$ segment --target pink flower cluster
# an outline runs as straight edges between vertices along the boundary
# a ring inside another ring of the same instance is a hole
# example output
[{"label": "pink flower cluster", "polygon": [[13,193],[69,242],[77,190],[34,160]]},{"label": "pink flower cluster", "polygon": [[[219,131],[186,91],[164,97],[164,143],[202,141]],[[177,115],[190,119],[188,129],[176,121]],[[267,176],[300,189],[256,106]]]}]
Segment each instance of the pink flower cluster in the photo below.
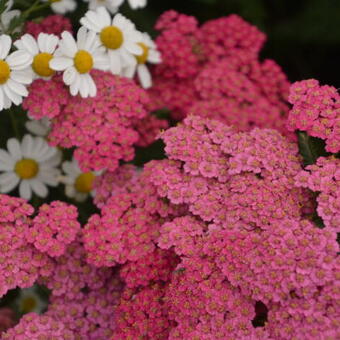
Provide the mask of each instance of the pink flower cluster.
[{"label": "pink flower cluster", "polygon": [[167,316],[167,309],[166,305],[162,303],[164,292],[163,286],[159,284],[153,284],[139,290],[129,289],[125,289],[122,295],[115,315],[117,327],[113,335],[112,340],[137,339],[143,339],[163,340],[168,339],[168,337],[170,322]]},{"label": "pink flower cluster", "polygon": [[[84,246],[87,252],[88,262],[96,266],[113,266],[117,264],[123,264],[128,261],[136,261],[153,253],[155,249],[155,242],[158,236],[161,222],[169,216],[174,216],[179,213],[179,208],[174,208],[158,197],[155,188],[149,181],[150,174],[146,169],[137,180],[134,175],[127,175],[133,180],[120,188],[120,192],[116,190],[117,186],[116,177],[118,182],[122,184],[122,177],[119,172],[117,177],[113,174],[109,173],[105,175],[103,180],[97,184],[98,191],[103,199],[108,198],[101,210],[101,216],[97,214],[91,216],[88,222],[83,229],[84,239]],[[148,265],[144,267],[147,269]]]},{"label": "pink flower cluster", "polygon": [[75,240],[76,236],[80,230],[80,225],[77,220],[78,214],[76,207],[60,201],[53,201],[50,205],[46,204],[40,206],[38,214],[34,217],[33,222],[27,233],[27,240],[35,246],[38,250],[47,254],[52,257],[59,256],[65,253],[66,248],[71,242]]},{"label": "pink flower cluster", "polygon": [[[44,117],[52,118],[52,128],[48,137],[51,144],[67,148],[76,147],[74,155],[83,171],[107,169],[113,171],[118,167],[121,160],[128,161],[132,160],[134,156],[134,144],[139,142],[145,145],[145,138],[141,137],[137,130],[136,125],[141,120],[147,116],[146,106],[148,99],[146,92],[135,84],[132,80],[125,78],[120,78],[111,74],[100,71],[93,71],[92,75],[96,83],[98,92],[97,97],[89,98],[73,97],[68,92],[59,76],[47,81],[41,79],[34,81],[30,88],[29,94],[22,106],[28,110],[31,116],[36,119]],[[159,131],[155,131],[154,135]]]},{"label": "pink flower cluster", "polygon": [[286,134],[285,122],[288,109],[287,102],[289,83],[278,65],[272,60],[259,61],[259,53],[265,40],[265,35],[236,15],[209,21],[200,27],[194,18],[170,10],[161,16],[155,28],[162,32],[157,38],[157,45],[162,54],[163,62],[154,68],[154,85],[149,91],[152,100],[150,105],[154,109],[167,107],[175,119],[181,119],[190,114],[199,115],[203,117],[217,119],[225,123],[234,125],[238,130],[247,131],[254,126],[275,128]]},{"label": "pink flower cluster", "polygon": [[34,313],[29,313],[21,318],[19,324],[12,328],[2,335],[2,340],[42,340],[46,339],[55,340],[75,340],[76,336],[71,330],[67,329],[63,323],[57,321],[52,318],[45,315],[38,315]]},{"label": "pink flower cluster", "polygon": [[328,85],[320,86],[318,81],[314,79],[310,79],[293,83],[290,89],[289,101],[293,106],[292,110],[289,112],[288,127],[291,131],[298,130],[305,131],[311,136],[320,138],[325,140],[326,144],[326,150],[332,153],[336,153],[340,151],[340,96],[336,88]]},{"label": "pink flower cluster", "polygon": [[115,327],[113,315],[116,307],[118,303],[122,286],[120,281],[112,270],[105,268],[96,268],[86,263],[85,251],[82,243],[78,239],[68,246],[65,254],[55,259],[54,264],[55,270],[49,275],[39,279],[39,283],[44,285],[51,290],[51,294],[49,306],[46,315],[63,324],[77,335],[77,339],[104,340],[109,339]]},{"label": "pink flower cluster", "polygon": [[28,243],[26,236],[32,222],[29,217],[34,212],[33,208],[22,199],[0,194],[0,204],[1,208],[0,217],[0,247],[1,251],[0,262],[0,298],[9,290],[17,287],[26,288],[32,286],[39,276],[49,274],[53,268],[52,263],[48,256],[36,250],[34,246]]},{"label": "pink flower cluster", "polygon": [[326,227],[330,228],[340,233],[340,160],[332,156],[328,158],[323,157],[319,157],[316,164],[307,166],[305,170],[301,171],[295,178],[297,186],[307,188],[318,193],[316,200],[317,200],[317,212],[322,219]]},{"label": "pink flower cluster", "polygon": [[45,18],[39,22],[31,21],[27,22],[25,28],[25,33],[28,33],[32,35],[36,38],[38,37],[39,33],[56,34],[54,35],[60,36],[63,31],[68,31],[72,33],[72,25],[70,19],[64,16],[58,15],[50,15]]}]

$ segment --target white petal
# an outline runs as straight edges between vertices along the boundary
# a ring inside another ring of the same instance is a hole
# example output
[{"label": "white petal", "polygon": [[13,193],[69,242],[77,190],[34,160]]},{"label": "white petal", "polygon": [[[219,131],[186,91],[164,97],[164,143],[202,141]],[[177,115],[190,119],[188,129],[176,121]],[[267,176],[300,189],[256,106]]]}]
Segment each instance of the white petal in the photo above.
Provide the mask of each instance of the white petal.
[{"label": "white petal", "polygon": [[56,57],[52,59],[51,60],[49,63],[50,68],[57,71],[62,71],[68,68],[69,67],[73,66],[73,61],[71,58],[63,57]]},{"label": "white petal", "polygon": [[0,149],[0,166],[1,170],[5,170],[5,171],[9,170],[13,170],[15,165],[15,161],[9,154],[9,153],[4,150]]},{"label": "white petal", "polygon": [[9,152],[9,153],[15,161],[22,159],[22,155],[21,148],[19,142],[16,138],[10,138],[7,142],[7,148]]},{"label": "white petal", "polygon": [[28,93],[27,88],[23,85],[11,79],[9,79],[6,84],[12,91],[19,95],[24,97],[28,95]]},{"label": "white petal", "polygon": [[108,55],[109,55],[110,63],[110,69],[113,74],[119,75],[121,71],[122,67],[121,68],[121,63],[119,55],[115,52],[110,51]]},{"label": "white petal", "polygon": [[[29,54],[34,56],[35,55],[39,53],[38,45],[36,41],[32,35],[28,34],[24,34],[21,38],[20,40],[24,48]],[[16,42],[14,42],[14,45],[17,46]]]},{"label": "white petal", "polygon": [[1,175],[0,176],[0,191],[3,193],[7,193],[13,190],[18,184],[20,180],[20,178],[13,172],[9,173],[8,173]]},{"label": "white petal", "polygon": [[80,75],[78,74],[77,73],[74,81],[71,85],[70,83],[70,91],[71,95],[75,96],[76,95],[79,93],[80,86],[81,84]]},{"label": "white petal", "polygon": [[4,92],[9,99],[16,105],[18,105],[22,103],[22,96],[19,95],[15,92],[5,83],[3,86]]},{"label": "white petal", "polygon": [[76,69],[73,66],[66,69],[63,74],[63,80],[66,85],[69,85],[73,83],[77,74],[77,73]]},{"label": "white petal", "polygon": [[19,193],[20,197],[21,197],[27,200],[30,200],[32,195],[32,191],[30,186],[29,181],[25,180],[22,180],[19,186]]},{"label": "white petal", "polygon": [[35,179],[31,181],[30,184],[34,193],[38,196],[44,198],[48,195],[48,190],[45,184],[36,179]]},{"label": "white petal", "polygon": [[10,36],[6,35],[1,35],[0,38],[0,59],[5,59],[7,56],[11,48],[12,41]]},{"label": "white petal", "polygon": [[143,88],[147,89],[151,87],[152,86],[152,82],[151,75],[146,65],[144,64],[139,64],[137,68],[137,73],[141,84]]},{"label": "white petal", "polygon": [[75,41],[71,33],[67,31],[64,31],[61,36],[62,36],[62,39],[59,44],[60,48],[62,48],[62,49],[66,56],[71,57],[72,57],[76,54],[77,50],[77,46]]},{"label": "white petal", "polygon": [[21,142],[21,148],[22,154],[24,158],[28,158],[32,155],[33,145],[33,139],[31,135],[27,134],[23,137],[23,138]]},{"label": "white petal", "polygon": [[26,70],[17,71],[13,71],[12,70],[10,78],[19,83],[25,84],[27,85],[31,83],[33,78],[33,72],[29,69],[24,69]]},{"label": "white petal", "polygon": [[104,27],[107,26],[109,26],[111,22],[111,17],[109,13],[105,7],[100,7],[97,9],[97,13],[100,17],[100,21]]},{"label": "white petal", "polygon": [[29,66],[32,63],[33,57],[28,53],[23,50],[19,50],[10,54],[6,59],[7,62],[12,70],[22,70]]}]

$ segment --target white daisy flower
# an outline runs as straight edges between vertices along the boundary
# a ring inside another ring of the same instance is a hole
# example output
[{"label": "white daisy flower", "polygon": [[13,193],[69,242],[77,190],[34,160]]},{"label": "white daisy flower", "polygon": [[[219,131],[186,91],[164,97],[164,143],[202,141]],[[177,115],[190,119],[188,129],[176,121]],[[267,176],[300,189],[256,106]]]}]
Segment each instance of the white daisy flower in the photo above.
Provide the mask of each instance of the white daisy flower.
[{"label": "white daisy flower", "polygon": [[106,7],[108,11],[112,13],[113,14],[117,12],[118,10],[118,9],[124,1],[125,0],[84,0],[85,2],[89,2],[89,8],[90,10],[94,10],[99,7]]},{"label": "white daisy flower", "polygon": [[64,71],[63,76],[64,83],[70,87],[70,93],[74,96],[79,93],[83,97],[92,97],[96,95],[97,89],[90,72],[93,69],[107,70],[108,64],[108,59],[103,48],[101,48],[98,38],[95,32],[89,31],[84,27],[82,27],[78,30],[77,37],[77,42],[69,32],[65,31],[62,34],[62,38],[59,43],[59,47],[56,52],[54,57],[49,64],[51,68],[57,71]]},{"label": "white daisy flower", "polygon": [[60,170],[56,168],[59,164],[61,159],[61,155],[57,148],[50,147],[44,139],[40,137],[33,137],[30,135],[25,135],[20,144],[17,139],[12,138],[7,141],[7,151],[0,149],[0,172],[3,172],[0,176],[0,193],[7,193],[11,191],[18,185],[20,197],[30,200],[32,196],[32,190],[37,196],[45,198],[48,193],[47,185],[52,186],[58,186],[58,181],[57,179],[60,174]]},{"label": "white daisy flower", "polygon": [[0,111],[11,107],[12,103],[19,105],[22,101],[22,97],[28,96],[28,92],[26,86],[32,82],[32,75],[28,68],[32,61],[32,56],[22,49],[9,54],[12,43],[11,37],[7,35],[1,35],[0,38]]},{"label": "white daisy flower", "polygon": [[47,136],[50,130],[51,124],[51,120],[47,117],[43,117],[42,119],[36,120],[32,118],[28,115],[29,120],[25,123],[25,125],[26,129],[31,133],[37,136],[43,137]]},{"label": "white daisy flower", "polygon": [[34,287],[20,289],[19,294],[15,301],[15,305],[16,305],[19,312],[23,314],[33,312],[38,314],[42,314],[46,309],[48,304],[46,300],[45,302],[40,295],[39,295],[37,286],[32,286]]},{"label": "white daisy flower", "polygon": [[42,0],[45,2],[50,2],[51,4],[51,9],[56,13],[61,14],[65,14],[66,12],[70,12],[74,11],[77,6],[77,4],[75,0]]},{"label": "white daisy flower", "polygon": [[133,9],[142,8],[146,6],[147,2],[147,0],[128,0],[128,2],[131,8]]},{"label": "white daisy flower", "polygon": [[89,195],[94,196],[93,185],[95,177],[101,172],[82,172],[79,167],[77,160],[73,158],[72,161],[67,161],[63,162],[62,166],[65,176],[60,176],[60,182],[65,183],[65,194],[69,197],[74,199],[79,202],[85,201]]},{"label": "white daisy flower", "polygon": [[138,43],[141,39],[141,33],[136,30],[133,23],[122,15],[118,13],[112,19],[105,7],[100,7],[95,11],[88,11],[80,21],[80,23],[90,30],[98,33],[102,45],[106,48],[109,57],[110,69],[112,73],[120,75],[124,67],[131,67],[137,64],[135,55],[143,55],[143,50]]},{"label": "white daisy flower", "polygon": [[148,69],[146,65],[147,62],[153,64],[157,64],[161,62],[161,55],[157,48],[156,44],[154,42],[148,34],[144,33],[142,36],[142,40],[139,43],[143,50],[143,54],[139,56],[135,56],[137,63],[135,67],[125,68],[123,74],[125,76],[131,78],[137,73],[138,78],[142,87],[146,89],[152,87],[152,81],[151,74]]},{"label": "white daisy flower", "polygon": [[13,43],[17,48],[25,51],[32,56],[33,60],[31,67],[35,78],[43,78],[47,79],[54,75],[55,71],[50,68],[49,63],[52,58],[55,51],[59,42],[59,38],[54,34],[50,34],[40,33],[37,40],[33,36],[29,34],[25,34],[18,40]]},{"label": "white daisy flower", "polygon": [[[2,33],[6,32],[9,27],[11,21],[16,17],[20,16],[21,13],[20,10],[11,10],[14,0],[9,0],[6,5],[4,10],[0,17],[0,33]],[[19,28],[14,31],[14,32],[18,31]]]}]

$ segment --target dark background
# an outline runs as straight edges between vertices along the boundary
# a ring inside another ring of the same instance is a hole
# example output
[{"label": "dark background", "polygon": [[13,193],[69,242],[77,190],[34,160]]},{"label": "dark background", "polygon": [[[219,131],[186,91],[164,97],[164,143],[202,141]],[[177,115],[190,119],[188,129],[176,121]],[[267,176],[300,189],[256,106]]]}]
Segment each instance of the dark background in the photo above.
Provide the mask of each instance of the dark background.
[{"label": "dark background", "polygon": [[126,4],[122,9],[123,13],[135,22],[138,28],[150,31],[158,17],[165,10],[174,9],[180,12],[197,17],[200,22],[234,13],[239,14],[245,19],[254,24],[267,34],[267,41],[260,57],[273,59],[279,63],[292,82],[298,80],[310,78],[316,78],[322,83],[340,87],[340,74],[339,70],[340,56],[340,0],[334,0],[197,0],[148,0],[148,7],[135,11],[131,11]]}]

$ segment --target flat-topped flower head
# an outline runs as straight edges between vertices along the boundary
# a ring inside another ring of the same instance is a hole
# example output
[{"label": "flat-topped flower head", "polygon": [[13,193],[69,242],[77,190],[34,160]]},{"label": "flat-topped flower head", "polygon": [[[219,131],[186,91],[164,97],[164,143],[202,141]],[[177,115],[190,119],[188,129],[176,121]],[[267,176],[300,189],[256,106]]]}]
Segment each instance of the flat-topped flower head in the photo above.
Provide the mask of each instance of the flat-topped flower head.
[{"label": "flat-topped flower head", "polygon": [[124,0],[84,0],[84,1],[89,3],[89,8],[90,10],[94,10],[98,8],[99,7],[105,7],[109,12],[113,14],[117,12],[120,6],[123,4]]},{"label": "flat-topped flower head", "polygon": [[45,140],[39,137],[33,137],[30,135],[25,135],[21,142],[14,138],[7,140],[7,147],[8,151],[0,150],[0,170],[2,173],[0,176],[0,193],[7,193],[11,191],[18,185],[20,197],[30,200],[33,192],[40,197],[46,197],[48,193],[47,185],[56,187],[58,183],[57,178],[60,171],[56,168],[60,162],[60,154],[56,148],[49,146]]},{"label": "flat-topped flower head", "polygon": [[12,43],[11,37],[7,35],[1,35],[0,38],[0,111],[11,107],[12,103],[19,105],[22,101],[22,97],[26,97],[28,93],[26,86],[32,82],[32,75],[28,67],[32,61],[32,56],[24,50],[19,49],[19,50],[9,54]]},{"label": "flat-topped flower head", "polygon": [[105,47],[108,52],[110,69],[113,74],[121,74],[124,67],[129,68],[134,66],[138,63],[134,55],[143,56],[143,48],[138,44],[141,40],[141,33],[137,31],[133,23],[122,15],[118,13],[112,19],[109,13],[105,7],[100,7],[93,11],[88,11],[80,21],[80,23],[90,30],[99,34],[99,38],[101,45]]},{"label": "flat-topped flower head", "polygon": [[50,34],[40,33],[36,40],[32,35],[28,34],[23,35],[20,40],[15,41],[14,44],[17,48],[25,51],[32,56],[33,60],[31,67],[34,74],[34,78],[49,78],[55,74],[54,70],[50,68],[49,63],[53,56],[58,44],[59,39],[56,35]]},{"label": "flat-topped flower head", "polygon": [[75,0],[42,0],[45,2],[49,2],[52,10],[53,10],[53,12],[60,14],[65,14],[65,13],[74,11],[77,6],[77,4]]},{"label": "flat-topped flower head", "polygon": [[63,162],[62,167],[65,175],[60,177],[60,181],[65,184],[65,193],[67,197],[73,198],[77,201],[81,202],[86,200],[89,195],[94,195],[94,181],[99,172],[88,171],[90,172],[82,172],[78,164],[77,160],[73,157],[72,161],[67,161]]},{"label": "flat-topped flower head", "polygon": [[137,62],[138,63],[131,67],[126,69],[124,73],[127,77],[133,77],[136,71],[139,81],[143,88],[150,88],[152,85],[151,73],[149,71],[145,63],[158,64],[161,62],[161,55],[157,48],[156,44],[154,42],[151,38],[147,33],[143,33],[140,40],[139,45],[143,50],[143,54],[135,56]]},{"label": "flat-topped flower head", "polygon": [[95,32],[87,31],[86,27],[82,27],[78,30],[77,37],[77,42],[69,32],[62,32],[62,38],[59,43],[59,47],[56,52],[56,56],[50,61],[50,67],[57,71],[64,71],[63,76],[64,83],[70,87],[70,93],[74,96],[79,93],[83,98],[96,96],[97,92],[96,86],[90,73],[94,69],[106,70],[108,63],[108,61],[103,49],[101,48]]}]

